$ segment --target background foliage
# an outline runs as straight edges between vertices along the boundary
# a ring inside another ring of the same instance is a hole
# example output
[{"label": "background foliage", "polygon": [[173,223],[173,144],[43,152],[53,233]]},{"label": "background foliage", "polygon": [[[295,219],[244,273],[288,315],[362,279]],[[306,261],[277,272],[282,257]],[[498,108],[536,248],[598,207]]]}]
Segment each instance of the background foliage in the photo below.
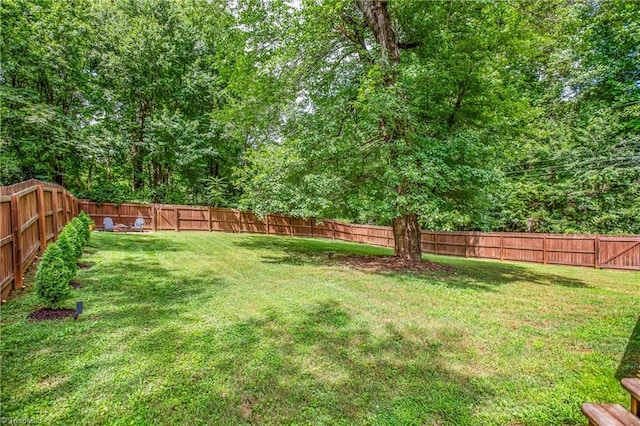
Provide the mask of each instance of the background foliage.
[{"label": "background foliage", "polygon": [[[387,69],[362,22],[355,3],[332,1],[249,1],[162,0],[4,0],[0,6],[2,38],[0,73],[0,184],[5,185],[33,177],[62,183],[77,195],[101,202],[150,201],[250,208],[306,216],[326,216],[388,225],[400,207],[410,206],[420,217],[421,225],[432,229],[525,230],[529,222],[535,231],[564,232],[640,233],[640,3],[627,1],[478,3],[393,1],[388,6],[402,48],[397,86],[383,85]],[[405,136],[393,148],[376,139],[382,118]],[[401,183],[411,190],[399,197],[392,189]]]}]

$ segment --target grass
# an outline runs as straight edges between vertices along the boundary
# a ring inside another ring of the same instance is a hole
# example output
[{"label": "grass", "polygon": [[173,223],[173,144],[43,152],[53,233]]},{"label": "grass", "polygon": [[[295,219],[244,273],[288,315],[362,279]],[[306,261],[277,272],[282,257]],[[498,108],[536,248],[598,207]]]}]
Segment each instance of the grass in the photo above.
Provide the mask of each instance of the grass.
[{"label": "grass", "polygon": [[85,312],[78,320],[31,323],[25,317],[39,306],[29,276],[27,289],[1,307],[2,418],[29,419],[44,424],[335,424],[520,425],[585,424],[579,405],[587,401],[629,403],[617,380],[640,370],[640,273],[436,257],[428,259],[452,265],[457,272],[428,275],[369,273],[348,268],[328,258],[327,251],[387,255],[389,250],[333,241],[251,235],[166,232],[155,234],[122,234],[92,233],[92,249],[81,260],[93,267],[79,272],[85,287],[75,291],[75,300],[84,300]]}]

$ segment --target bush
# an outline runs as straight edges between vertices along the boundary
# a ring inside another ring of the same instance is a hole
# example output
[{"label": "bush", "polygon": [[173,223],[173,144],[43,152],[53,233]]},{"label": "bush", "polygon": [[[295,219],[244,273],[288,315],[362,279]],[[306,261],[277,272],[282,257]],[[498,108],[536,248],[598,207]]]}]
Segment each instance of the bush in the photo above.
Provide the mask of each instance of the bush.
[{"label": "bush", "polygon": [[75,227],[78,234],[80,245],[81,243],[81,252],[88,240],[89,235],[89,231],[88,226],[86,226],[84,221],[77,217],[72,219],[70,223],[73,227]]},{"label": "bush", "polygon": [[77,262],[76,251],[71,240],[70,234],[66,226],[60,234],[56,243],[66,264],[68,268],[72,273],[72,277],[76,275],[77,269]]},{"label": "bush", "polygon": [[64,259],[60,248],[56,242],[49,245],[42,258],[39,264],[36,276],[36,292],[39,298],[51,308],[56,308],[63,301],[71,296],[72,292],[69,282],[73,276]]},{"label": "bush", "polygon": [[64,227],[63,232],[67,232],[72,249],[76,260],[82,255],[83,244],[81,240],[83,238],[79,234],[77,229],[71,221]]},{"label": "bush", "polygon": [[90,230],[91,226],[95,224],[89,215],[88,215],[83,211],[81,211],[78,216],[78,217],[84,224],[87,231],[86,232],[86,241],[88,244],[90,237],[91,233]]}]

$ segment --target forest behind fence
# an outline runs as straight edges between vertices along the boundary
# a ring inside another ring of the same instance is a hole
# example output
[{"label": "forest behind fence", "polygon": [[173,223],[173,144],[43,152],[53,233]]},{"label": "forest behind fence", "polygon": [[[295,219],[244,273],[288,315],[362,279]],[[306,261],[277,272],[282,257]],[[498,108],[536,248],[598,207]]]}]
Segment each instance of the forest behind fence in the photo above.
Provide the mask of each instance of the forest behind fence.
[{"label": "forest behind fence", "polygon": [[[108,216],[116,223],[131,226],[137,217],[143,217],[147,231],[193,231],[249,233],[303,237],[319,237],[386,247],[394,247],[392,227],[343,223],[335,220],[310,218],[305,219],[270,213],[262,220],[253,213],[225,208],[160,204],[100,204],[76,198],[62,186],[36,180],[30,180],[12,186],[0,187],[0,289],[3,300],[14,289],[23,289],[23,274],[50,241],[55,241],[62,228],[82,210],[91,216],[98,229],[102,229],[103,219]],[[457,232],[437,232],[423,230],[421,234],[422,252],[430,254],[603,268],[640,270],[640,235],[621,236],[561,234]]]}]

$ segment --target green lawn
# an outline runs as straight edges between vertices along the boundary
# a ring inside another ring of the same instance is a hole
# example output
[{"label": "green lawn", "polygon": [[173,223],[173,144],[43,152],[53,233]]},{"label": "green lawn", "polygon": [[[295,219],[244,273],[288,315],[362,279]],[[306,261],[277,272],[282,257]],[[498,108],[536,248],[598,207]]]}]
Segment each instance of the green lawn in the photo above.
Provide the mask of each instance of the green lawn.
[{"label": "green lawn", "polygon": [[93,267],[79,271],[84,286],[67,305],[83,299],[86,312],[77,320],[29,323],[25,317],[38,306],[30,276],[27,280],[28,289],[1,307],[2,418],[32,419],[42,424],[316,424],[539,425],[586,424],[579,407],[585,401],[629,403],[617,380],[624,374],[638,374],[640,343],[640,273],[436,257],[428,259],[452,265],[457,272],[426,275],[372,273],[351,269],[327,257],[327,251],[369,254],[391,253],[385,249],[331,241],[253,235],[166,232],[154,234],[119,234],[93,233],[91,246],[81,261]]}]

